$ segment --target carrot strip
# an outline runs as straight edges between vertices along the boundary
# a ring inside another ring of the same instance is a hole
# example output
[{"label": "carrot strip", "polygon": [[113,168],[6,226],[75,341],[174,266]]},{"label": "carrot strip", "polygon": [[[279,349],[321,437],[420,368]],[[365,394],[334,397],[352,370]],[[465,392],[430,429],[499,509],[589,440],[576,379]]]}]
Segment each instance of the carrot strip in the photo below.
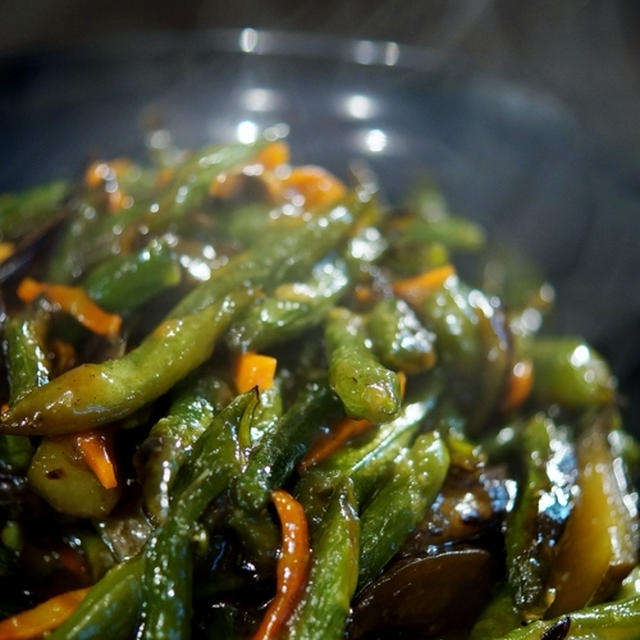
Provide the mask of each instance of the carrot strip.
[{"label": "carrot strip", "polygon": [[404,299],[413,306],[418,306],[430,295],[442,286],[449,277],[456,275],[455,267],[451,264],[447,264],[442,266],[429,270],[421,274],[414,276],[397,280],[393,283],[393,290],[396,295]]},{"label": "carrot strip", "polygon": [[237,170],[231,170],[220,174],[213,180],[209,187],[209,192],[211,196],[223,199],[229,199],[238,193],[242,180],[241,173]]},{"label": "carrot strip", "polygon": [[10,242],[0,242],[0,263],[12,256],[15,251],[15,245]]},{"label": "carrot strip", "polygon": [[271,495],[280,519],[282,528],[282,544],[277,566],[277,575],[276,594],[269,606],[261,623],[251,640],[272,640],[276,638],[297,604],[308,575],[310,560],[310,551],[307,519],[302,505],[284,490],[274,490]]},{"label": "carrot strip", "polygon": [[60,340],[55,339],[51,341],[50,346],[53,358],[53,362],[56,375],[60,375],[77,365],[77,355],[74,346],[70,343]]},{"label": "carrot strip", "polygon": [[336,424],[329,433],[318,438],[309,449],[304,457],[298,465],[298,471],[304,471],[309,468],[328,458],[346,443],[350,439],[370,429],[374,425],[370,421],[363,419],[356,419],[345,417]]},{"label": "carrot strip", "polygon": [[77,445],[90,469],[91,469],[105,489],[110,489],[115,488],[118,484],[110,439],[107,434],[96,431],[88,431],[77,435],[76,438]]},{"label": "carrot strip", "polygon": [[534,375],[533,363],[528,359],[523,359],[516,362],[513,366],[508,376],[505,393],[502,399],[500,407],[502,411],[506,411],[517,408],[527,399],[530,394],[533,385]]},{"label": "carrot strip", "polygon": [[63,593],[48,600],[30,609],[0,621],[0,640],[26,640],[39,637],[43,634],[56,628],[67,620],[90,589],[84,588]]},{"label": "carrot strip", "polygon": [[267,145],[260,150],[256,157],[256,162],[263,165],[264,168],[268,170],[273,170],[282,165],[290,163],[290,149],[287,143],[280,141],[276,141]]},{"label": "carrot strip", "polygon": [[257,386],[260,392],[273,386],[277,362],[276,358],[252,352],[246,352],[238,356],[235,363],[234,380],[238,392],[243,393]]},{"label": "carrot strip", "polygon": [[288,176],[283,181],[285,188],[293,190],[304,196],[306,205],[311,208],[321,206],[329,205],[346,196],[346,187],[337,177],[320,167],[310,165],[293,168]]},{"label": "carrot strip", "polygon": [[396,375],[398,379],[400,388],[400,396],[403,400],[404,399],[405,393],[406,388],[407,378],[406,374],[402,371],[398,371]]},{"label": "carrot strip", "polygon": [[39,282],[31,278],[25,278],[20,283],[17,290],[18,297],[25,303],[31,302],[40,295],[44,295],[49,301],[58,305],[64,311],[72,315],[82,324],[95,333],[112,337],[118,334],[122,321],[119,315],[109,313],[100,308],[86,293],[82,288],[62,285]]}]

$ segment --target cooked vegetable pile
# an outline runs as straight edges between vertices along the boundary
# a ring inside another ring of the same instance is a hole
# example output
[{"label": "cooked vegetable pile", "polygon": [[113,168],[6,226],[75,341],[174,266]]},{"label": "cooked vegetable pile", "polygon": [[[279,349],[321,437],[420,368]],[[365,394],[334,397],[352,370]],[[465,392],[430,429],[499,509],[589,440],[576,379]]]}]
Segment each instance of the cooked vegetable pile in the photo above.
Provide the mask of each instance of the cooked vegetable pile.
[{"label": "cooked vegetable pile", "polygon": [[629,639],[640,637],[637,494],[630,483],[640,449],[622,427],[615,381],[604,359],[580,338],[548,336],[540,330],[553,302],[553,290],[519,254],[489,249],[478,225],[452,215],[435,187],[422,184],[397,207],[386,206],[369,171],[358,165],[347,185],[318,166],[292,166],[285,142],[265,139],[254,145],[232,144],[190,152],[156,147],[150,168],[125,159],[94,162],[77,185],[57,182],[0,197],[4,365],[0,437],[0,640],[47,637],[53,640],[226,638],[329,640],[334,638]]}]

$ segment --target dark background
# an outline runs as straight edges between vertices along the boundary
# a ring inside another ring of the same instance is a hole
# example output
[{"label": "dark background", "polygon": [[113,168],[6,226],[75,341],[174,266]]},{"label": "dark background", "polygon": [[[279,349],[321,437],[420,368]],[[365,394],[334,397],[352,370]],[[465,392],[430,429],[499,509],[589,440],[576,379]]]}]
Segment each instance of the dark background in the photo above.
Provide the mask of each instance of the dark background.
[{"label": "dark background", "polygon": [[402,0],[326,0],[318,3],[307,0],[157,0],[151,3],[128,0],[0,0],[0,56],[92,42],[116,33],[159,29],[177,31],[186,38],[195,30],[228,27],[250,27],[321,32],[364,38],[390,40],[422,46],[438,52],[444,65],[451,59],[465,59],[479,68],[518,78],[530,85],[556,94],[598,131],[622,141],[640,142],[638,107],[640,99],[640,3],[636,0],[431,0],[416,1]]}]

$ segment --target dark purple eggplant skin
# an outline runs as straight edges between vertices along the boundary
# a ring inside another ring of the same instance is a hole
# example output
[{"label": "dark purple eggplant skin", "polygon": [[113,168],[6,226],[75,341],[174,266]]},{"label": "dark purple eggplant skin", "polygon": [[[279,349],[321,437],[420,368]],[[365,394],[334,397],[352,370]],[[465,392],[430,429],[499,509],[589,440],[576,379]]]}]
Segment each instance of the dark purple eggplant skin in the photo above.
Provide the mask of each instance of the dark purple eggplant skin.
[{"label": "dark purple eggplant skin", "polygon": [[513,482],[508,479],[505,467],[495,467],[481,468],[471,470],[452,465],[442,488],[423,521],[411,534],[399,552],[399,556],[408,557],[425,553],[430,547],[471,543],[478,546],[493,546],[494,543],[501,544],[502,529],[513,500]]},{"label": "dark purple eggplant skin", "polygon": [[487,602],[499,571],[498,564],[491,553],[483,549],[467,546],[431,554],[404,558],[395,561],[380,578],[363,590],[354,605],[352,618],[348,630],[348,637],[353,640],[364,637],[369,631],[376,630],[376,636],[393,638],[405,633],[414,638],[426,638],[439,637],[443,634],[461,633],[467,629]]}]

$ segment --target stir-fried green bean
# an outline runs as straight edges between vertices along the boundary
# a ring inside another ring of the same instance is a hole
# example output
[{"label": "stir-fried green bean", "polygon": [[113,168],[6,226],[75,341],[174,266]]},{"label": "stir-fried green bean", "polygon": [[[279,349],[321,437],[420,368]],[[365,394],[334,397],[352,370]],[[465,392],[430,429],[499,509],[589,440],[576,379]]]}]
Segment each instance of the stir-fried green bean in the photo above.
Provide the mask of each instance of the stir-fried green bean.
[{"label": "stir-fried green bean", "polygon": [[5,257],[62,221],[65,225],[34,263],[18,269],[2,286],[3,384],[0,393],[0,592],[17,594],[1,605],[0,639],[48,637],[54,640],[233,638],[319,640],[401,637],[490,640],[637,639],[639,620],[638,496],[629,479],[637,476],[640,445],[624,429],[616,380],[604,357],[583,339],[538,335],[553,300],[552,289],[524,257],[492,252],[455,265],[459,251],[484,252],[485,233],[476,223],[450,214],[444,196],[431,184],[417,189],[398,209],[387,206],[372,178],[359,168],[352,190],[319,166],[292,166],[287,145],[262,139],[255,144],[214,145],[145,166],[121,159],[93,163],[78,186],[55,183],[0,197],[0,247]]}]

